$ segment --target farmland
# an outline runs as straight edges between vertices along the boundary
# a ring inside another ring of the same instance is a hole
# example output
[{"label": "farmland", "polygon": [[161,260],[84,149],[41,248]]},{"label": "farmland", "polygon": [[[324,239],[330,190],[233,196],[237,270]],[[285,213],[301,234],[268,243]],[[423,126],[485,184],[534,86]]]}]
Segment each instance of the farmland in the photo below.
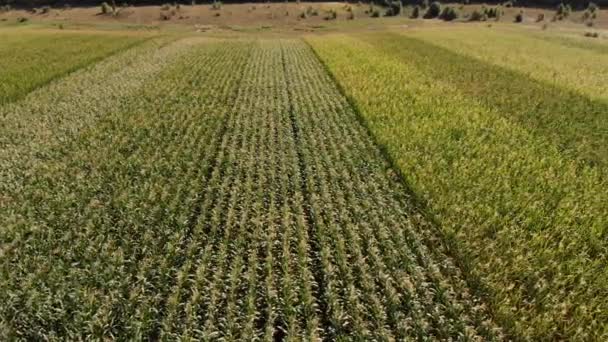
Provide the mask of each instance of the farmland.
[{"label": "farmland", "polygon": [[[450,43],[435,38],[431,42],[419,34],[407,35],[374,35],[358,38],[342,36],[311,39],[311,43],[360,110],[370,129],[392,158],[416,193],[420,195],[437,218],[446,234],[470,265],[471,277],[481,279],[493,299],[498,317],[528,338],[539,339],[553,334],[587,339],[605,334],[606,292],[605,243],[608,215],[605,168],[603,145],[593,139],[606,139],[606,101],[590,100],[579,93],[566,93],[570,83],[539,85],[537,80],[444,49],[441,45]],[[580,112],[556,111],[562,108],[587,109]],[[590,330],[576,330],[580,324],[596,327]]]},{"label": "farmland", "polygon": [[56,29],[48,25],[0,27],[0,291],[0,340],[385,340],[605,340],[608,336],[607,248],[608,212],[608,102],[606,44],[552,32],[501,25],[468,24],[393,26],[388,18],[385,27],[366,30],[355,24],[337,25],[323,33],[291,34],[228,31],[137,29],[111,27]]},{"label": "farmland", "polygon": [[2,43],[0,47],[0,60],[2,60],[2,67],[0,71],[0,104],[16,99],[39,86],[44,84],[55,78],[80,68],[122,49],[127,48],[144,38],[126,34],[120,35],[87,33],[55,34],[43,31],[33,33],[29,30],[16,29],[0,30],[0,39]]}]

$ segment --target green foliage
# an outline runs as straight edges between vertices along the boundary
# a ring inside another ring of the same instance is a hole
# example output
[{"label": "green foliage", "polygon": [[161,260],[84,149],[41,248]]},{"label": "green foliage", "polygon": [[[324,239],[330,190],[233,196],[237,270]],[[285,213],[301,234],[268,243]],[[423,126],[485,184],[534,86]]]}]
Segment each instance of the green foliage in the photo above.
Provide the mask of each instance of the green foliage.
[{"label": "green foliage", "polygon": [[216,40],[188,38],[166,44],[151,42],[116,55],[43,89],[9,108],[0,107],[0,117],[11,116],[0,125],[0,136],[15,138],[0,153],[0,172],[11,182],[0,182],[2,196],[0,241],[11,241],[0,260],[0,321],[5,339],[38,340],[50,336],[58,340],[307,340],[410,340],[429,335],[441,340],[495,340],[503,337],[443,246],[434,227],[417,208],[357,114],[308,45],[299,40]]},{"label": "green foliage", "polygon": [[521,11],[517,13],[519,14],[516,14],[514,21],[517,23],[519,23],[523,22],[524,18],[524,14],[523,10],[519,10]]},{"label": "green foliage", "polygon": [[556,14],[555,17],[557,20],[562,20],[570,16],[572,9],[570,5],[568,4],[560,3],[557,8]]},{"label": "green foliage", "polygon": [[325,20],[333,20],[337,19],[337,11],[333,9],[331,9],[327,11],[327,15],[325,16]]},{"label": "green foliage", "polygon": [[599,6],[592,2],[590,2],[587,7],[585,11],[583,12],[582,19],[585,20],[591,20],[596,19],[597,15],[599,12]]},{"label": "green foliage", "polygon": [[544,13],[539,13],[537,17],[536,22],[540,22],[544,21],[545,17]]},{"label": "green foliage", "polygon": [[439,1],[433,1],[428,7],[428,8],[424,16],[425,19],[429,19],[436,18],[441,14],[442,8],[441,10],[441,5]]},{"label": "green foliage", "polygon": [[[0,32],[0,39],[3,43],[0,47],[0,62],[3,66],[0,70],[0,106],[7,102],[11,102],[21,98],[34,89],[49,82],[54,79],[78,69],[138,42],[142,38],[117,35],[114,39],[113,35],[71,33],[51,34],[32,32],[24,29],[16,32]],[[21,54],[7,53],[10,51],[21,51]]]},{"label": "green foliage", "polygon": [[482,5],[482,11],[488,19],[489,18],[495,18],[497,21],[502,15],[502,11],[501,7],[498,6],[494,7],[488,7],[484,5],[483,7]]},{"label": "green foliage", "polygon": [[[371,132],[386,149],[419,198],[425,199],[454,249],[469,268],[469,279],[488,288],[495,317],[522,340],[604,340],[608,333],[608,303],[603,295],[607,274],[603,264],[608,206],[605,137],[597,133],[606,130],[607,121],[598,119],[608,111],[605,101],[593,101],[577,92],[565,89],[569,84],[555,81],[539,82],[511,69],[538,60],[550,44],[529,36],[529,31],[518,35],[474,28],[407,33],[417,39],[394,34],[325,38],[320,38],[312,45],[359,109]],[[568,55],[570,49],[555,45],[549,55],[561,50],[561,55],[546,57],[550,64],[566,58],[581,62],[582,49]],[[517,54],[518,65],[497,67],[510,54]],[[595,164],[587,163],[592,147],[602,149],[605,154],[595,156]],[[465,55],[474,54],[486,56],[488,63]],[[457,52],[438,47],[438,42],[453,47]],[[562,72],[581,75],[577,69]],[[528,305],[541,300],[545,305]],[[580,83],[592,76],[582,75]],[[588,310],[574,310],[583,305]]]},{"label": "green foliage", "polygon": [[402,4],[400,0],[396,1],[387,1],[386,5],[387,9],[385,13],[385,16],[397,16],[402,14],[403,12],[403,8]]},{"label": "green foliage", "polygon": [[589,3],[586,10],[587,11],[594,14],[599,12],[600,9],[598,5],[592,2],[589,2]]},{"label": "green foliage", "polygon": [[381,14],[379,9],[374,7],[371,8],[370,16],[373,18],[377,18],[381,17]]},{"label": "green foliage", "polygon": [[477,10],[474,10],[471,14],[469,18],[469,21],[486,21],[487,19],[487,15],[485,12]]},{"label": "green foliage", "polygon": [[420,6],[416,5],[413,9],[410,18],[414,18],[415,19],[420,17]]},{"label": "green foliage", "polygon": [[112,9],[110,5],[106,2],[102,2],[101,5],[101,13],[104,14],[108,14],[112,13]]},{"label": "green foliage", "polygon": [[440,13],[439,18],[444,20],[447,21],[451,21],[458,18],[460,16],[459,15],[455,8],[454,8],[450,6],[445,6],[442,10],[441,15]]},{"label": "green foliage", "polygon": [[306,10],[306,14],[309,16],[318,16],[318,10],[312,7],[313,6],[308,6]]}]

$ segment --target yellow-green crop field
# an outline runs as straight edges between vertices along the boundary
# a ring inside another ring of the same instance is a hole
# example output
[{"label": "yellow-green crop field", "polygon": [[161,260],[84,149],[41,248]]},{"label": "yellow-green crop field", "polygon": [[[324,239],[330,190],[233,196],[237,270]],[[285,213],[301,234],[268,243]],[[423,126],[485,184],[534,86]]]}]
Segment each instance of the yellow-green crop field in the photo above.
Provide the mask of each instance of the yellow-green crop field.
[{"label": "yellow-green crop field", "polygon": [[0,81],[0,105],[4,103],[18,99],[28,92],[70,72],[86,66],[109,55],[132,46],[145,39],[145,37],[129,34],[113,34],[94,32],[82,33],[40,30],[36,31],[18,28],[6,28],[0,30]]},{"label": "yellow-green crop field", "polygon": [[0,340],[186,340],[424,341],[441,340],[607,340],[608,334],[608,60],[603,44],[505,26],[459,26],[446,30],[439,27],[279,38],[246,36],[227,38],[187,34],[168,37],[122,32],[0,28]]}]

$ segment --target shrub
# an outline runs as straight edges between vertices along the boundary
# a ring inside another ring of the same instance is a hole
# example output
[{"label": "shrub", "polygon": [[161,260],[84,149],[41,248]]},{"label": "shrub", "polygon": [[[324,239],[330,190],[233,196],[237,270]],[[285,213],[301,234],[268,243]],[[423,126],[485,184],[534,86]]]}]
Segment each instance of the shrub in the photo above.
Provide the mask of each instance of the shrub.
[{"label": "shrub", "polygon": [[519,23],[523,22],[524,18],[524,14],[523,11],[520,11],[515,17],[515,22],[517,23]]},{"label": "shrub", "polygon": [[568,17],[570,14],[572,10],[570,5],[569,4],[567,5],[563,3],[560,3],[557,8],[556,14],[556,18],[559,20],[561,20]]},{"label": "shrub", "polygon": [[413,9],[413,10],[410,17],[416,19],[414,18],[419,18],[420,14],[420,8],[417,4]]},{"label": "shrub", "polygon": [[312,16],[318,16],[318,10],[316,9],[314,9],[310,6],[309,6],[306,11],[307,15]]},{"label": "shrub", "polygon": [[388,8],[385,14],[385,16],[396,16],[401,14],[403,10],[402,4],[401,1],[392,1],[388,3],[387,4]]},{"label": "shrub", "polygon": [[388,9],[385,14],[385,16],[390,17],[394,16],[399,15],[404,12],[403,11],[403,6],[400,1],[390,1],[392,2],[388,2]]},{"label": "shrub", "polygon": [[590,19],[591,13],[586,10],[585,10],[582,15],[581,19],[584,21]]},{"label": "shrub", "polygon": [[42,8],[41,6],[40,12],[41,14],[45,14],[49,13],[51,9],[50,6],[43,6]]},{"label": "shrub", "polygon": [[213,4],[212,5],[212,10],[220,10],[222,6],[222,2],[220,1],[214,0]]},{"label": "shrub", "polygon": [[596,10],[587,8],[583,13],[582,18],[582,20],[591,20],[596,18],[597,16]]},{"label": "shrub", "polygon": [[304,11],[298,16],[302,19],[307,19],[308,17],[307,13],[308,12]]},{"label": "shrub", "polygon": [[502,4],[503,6],[508,8],[513,7],[514,3],[513,1],[507,1]]},{"label": "shrub", "polygon": [[599,36],[600,35],[596,32],[585,32],[584,36],[587,37],[598,38]]},{"label": "shrub", "polygon": [[104,14],[108,14],[112,12],[111,10],[111,6],[106,2],[102,2],[101,5],[101,13]]},{"label": "shrub", "polygon": [[327,13],[327,17],[326,15],[325,20],[333,20],[337,19],[337,11],[333,9],[330,9]]},{"label": "shrub", "polygon": [[484,13],[480,11],[476,10],[474,10],[471,14],[469,21],[486,21],[487,19],[487,15]]},{"label": "shrub", "polygon": [[424,16],[425,19],[437,18],[441,13],[441,6],[440,2],[436,1],[433,1],[429,6]]},{"label": "shrub", "polygon": [[27,22],[28,20],[28,18],[23,17],[19,17],[17,20],[17,22],[22,23]]},{"label": "shrub", "polygon": [[599,6],[596,4],[592,2],[590,2],[586,10],[587,11],[591,12],[589,13],[594,13],[594,14],[598,12],[599,10]]},{"label": "shrub", "polygon": [[171,6],[169,3],[166,3],[161,6],[161,10],[166,11],[170,10]]},{"label": "shrub", "polygon": [[370,14],[370,15],[372,14],[374,10],[374,5],[372,1],[369,5],[369,7],[365,12],[366,14]]},{"label": "shrub", "polygon": [[488,7],[482,6],[482,10],[484,14],[485,14],[487,18],[494,18],[499,19],[502,14],[502,9],[499,7]]},{"label": "shrub", "polygon": [[545,18],[544,13],[539,13],[541,14],[538,14],[536,21],[536,22],[540,22],[544,21]]},{"label": "shrub", "polygon": [[451,6],[447,6],[445,7],[444,7],[439,17],[444,20],[447,21],[451,21],[458,18],[458,14],[456,10],[452,7]]},{"label": "shrub", "polygon": [[160,15],[160,19],[166,21],[166,20],[170,20],[171,16],[169,13],[161,12]]}]

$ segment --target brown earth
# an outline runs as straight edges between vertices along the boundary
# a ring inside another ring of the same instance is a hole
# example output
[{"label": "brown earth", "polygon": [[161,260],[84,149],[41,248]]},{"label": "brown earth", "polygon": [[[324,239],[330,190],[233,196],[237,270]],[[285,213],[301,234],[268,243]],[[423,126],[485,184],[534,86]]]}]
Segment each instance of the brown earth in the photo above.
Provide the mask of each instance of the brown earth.
[{"label": "brown earth", "polygon": [[[333,31],[337,29],[363,29],[367,30],[391,27],[435,25],[446,24],[437,20],[412,20],[408,18],[412,8],[405,8],[405,14],[397,17],[371,18],[369,4],[340,2],[312,3],[280,2],[282,3],[257,3],[227,4],[214,8],[211,4],[170,6],[133,6],[119,7],[115,15],[101,13],[101,7],[61,8],[52,8],[45,13],[41,8],[35,12],[24,10],[11,10],[7,12],[0,12],[0,25],[15,25],[19,18],[26,18],[29,24],[49,25],[74,28],[78,26],[111,26],[136,28],[140,26],[158,29],[181,30],[204,32],[210,31],[295,33],[306,32]],[[573,12],[568,19],[560,21],[551,21],[556,11],[547,9],[513,7],[503,8],[504,12],[500,22],[513,22],[516,14],[524,10],[524,25],[541,27],[546,26],[587,31],[599,30],[604,38],[608,25],[608,10],[601,10],[591,28],[581,19],[583,11]],[[481,5],[468,5],[452,4],[462,14],[469,14]],[[331,19],[330,9],[336,11],[337,19]],[[536,22],[540,13],[545,15],[544,21]],[[384,13],[386,9],[376,6],[380,13]],[[493,18],[488,23],[496,22]],[[467,20],[462,18],[457,21]]]}]

